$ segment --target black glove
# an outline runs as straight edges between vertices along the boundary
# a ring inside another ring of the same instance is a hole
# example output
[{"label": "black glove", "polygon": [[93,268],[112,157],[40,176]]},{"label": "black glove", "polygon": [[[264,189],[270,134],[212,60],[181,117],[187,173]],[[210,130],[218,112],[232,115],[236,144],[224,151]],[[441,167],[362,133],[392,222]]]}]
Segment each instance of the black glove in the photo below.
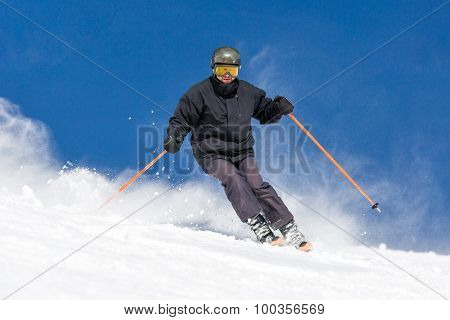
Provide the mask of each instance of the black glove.
[{"label": "black glove", "polygon": [[180,135],[174,134],[172,135],[168,135],[164,140],[164,149],[168,152],[172,154],[174,154],[180,150],[183,141],[183,137]]},{"label": "black glove", "polygon": [[282,115],[287,115],[293,112],[294,108],[294,107],[291,102],[284,97],[282,96],[276,96],[274,99],[274,101],[278,103],[279,110],[279,114]]}]

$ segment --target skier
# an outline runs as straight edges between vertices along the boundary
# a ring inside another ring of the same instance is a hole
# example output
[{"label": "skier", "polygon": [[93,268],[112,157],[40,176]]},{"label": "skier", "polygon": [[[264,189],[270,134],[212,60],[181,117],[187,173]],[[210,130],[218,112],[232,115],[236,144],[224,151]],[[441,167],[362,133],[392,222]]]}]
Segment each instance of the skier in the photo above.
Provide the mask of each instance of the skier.
[{"label": "skier", "polygon": [[[220,181],[228,198],[241,221],[248,224],[260,242],[275,245],[289,244],[302,251],[311,251],[311,245],[299,230],[291,213],[271,185],[263,181],[254,158],[254,140],[251,130],[251,117],[257,118],[261,124],[277,123],[283,115],[287,115],[293,111],[293,106],[285,97],[277,96],[273,100],[267,97],[265,92],[245,81],[237,79],[241,65],[239,51],[230,47],[222,47],[214,50],[211,61],[212,76],[193,86],[182,96],[174,113],[170,120],[164,143],[165,150],[172,154],[178,152],[186,135],[192,132],[191,143],[195,159],[203,170]],[[276,237],[272,230],[279,230],[284,237]]]}]

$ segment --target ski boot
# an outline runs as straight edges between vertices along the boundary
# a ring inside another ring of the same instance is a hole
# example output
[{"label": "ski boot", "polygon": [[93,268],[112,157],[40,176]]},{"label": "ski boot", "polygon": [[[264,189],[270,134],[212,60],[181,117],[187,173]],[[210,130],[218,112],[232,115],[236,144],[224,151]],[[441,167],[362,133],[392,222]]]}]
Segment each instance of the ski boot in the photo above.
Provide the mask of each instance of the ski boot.
[{"label": "ski boot", "polygon": [[260,213],[252,218],[248,219],[247,223],[255,234],[259,242],[263,243],[267,243],[274,246],[281,246],[284,242],[282,238],[275,236],[264,217]]},{"label": "ski boot", "polygon": [[312,245],[308,242],[306,240],[304,235],[299,231],[297,226],[294,220],[283,226],[279,229],[285,239],[285,242],[289,245],[293,246],[299,250],[304,252],[308,252],[312,249]]}]

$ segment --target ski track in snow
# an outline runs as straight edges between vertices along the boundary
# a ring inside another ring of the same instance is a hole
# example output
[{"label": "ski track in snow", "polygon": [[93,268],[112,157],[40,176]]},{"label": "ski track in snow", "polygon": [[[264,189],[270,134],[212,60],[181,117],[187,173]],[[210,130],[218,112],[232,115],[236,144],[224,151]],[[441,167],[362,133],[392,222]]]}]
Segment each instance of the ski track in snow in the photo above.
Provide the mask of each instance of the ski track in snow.
[{"label": "ski track in snow", "polygon": [[[364,247],[349,244],[336,248],[317,241],[313,252],[305,255],[287,247],[277,248],[259,244],[248,238],[239,240],[234,237],[211,231],[201,231],[171,224],[153,223],[146,221],[145,216],[154,213],[160,205],[156,201],[137,214],[116,227],[75,254],[13,296],[17,299],[196,299],[420,299],[437,299],[437,295]],[[1,243],[2,253],[0,257],[0,295],[5,296],[119,220],[123,215],[92,211],[88,213],[39,207],[36,201],[29,200],[32,195],[27,189],[28,201],[9,203],[2,201],[0,207]],[[450,257],[435,254],[394,251],[380,247],[380,252],[446,296],[450,296]]]}]

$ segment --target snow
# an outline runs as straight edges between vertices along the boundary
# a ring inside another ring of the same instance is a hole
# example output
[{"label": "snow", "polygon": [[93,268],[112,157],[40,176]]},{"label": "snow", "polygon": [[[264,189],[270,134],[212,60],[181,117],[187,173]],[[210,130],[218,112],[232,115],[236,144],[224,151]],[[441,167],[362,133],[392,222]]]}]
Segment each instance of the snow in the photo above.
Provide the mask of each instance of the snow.
[{"label": "snow", "polygon": [[[181,212],[160,214],[175,197],[175,190],[165,194],[163,189],[160,197],[139,212],[74,254],[12,297],[19,299],[155,299],[191,298],[202,299],[439,299],[439,296],[363,246],[348,244],[335,247],[316,238],[314,251],[305,255],[289,247],[278,248],[256,243],[242,230],[223,232],[200,230],[197,226],[208,221],[202,211],[188,214],[182,219],[175,219]],[[109,209],[102,211],[80,209],[76,204],[45,206],[29,187],[24,187],[20,196],[2,195],[0,211],[2,254],[0,258],[0,295],[5,296],[47,268],[85,244],[129,213],[131,204],[124,200],[122,204],[112,203],[111,207],[123,209],[118,211]],[[377,250],[446,296],[450,296],[450,257],[429,253],[406,252],[390,250],[382,244]],[[82,177],[72,177],[72,186],[84,187],[89,183]],[[141,195],[131,202],[137,209],[149,198]],[[175,224],[168,223],[170,218],[177,220]],[[233,221],[230,225],[239,226],[239,221]],[[206,229],[215,228],[210,224]],[[78,172],[82,176],[87,172]]]},{"label": "snow", "polygon": [[[67,165],[61,170],[55,167],[48,143],[48,132],[43,124],[22,116],[16,106],[0,98],[0,249],[0,296],[15,299],[282,299],[440,299],[440,296],[374,252],[375,250],[446,297],[450,297],[450,257],[430,252],[408,252],[390,249],[384,244],[370,249],[353,241],[341,231],[286,197],[287,204],[294,212],[303,230],[314,244],[314,252],[305,254],[288,247],[277,248],[256,243],[247,228],[237,219],[218,184],[211,180],[191,182],[173,188],[160,181],[135,184],[102,210],[97,210],[98,206],[133,174],[126,170],[113,182],[94,170]],[[353,234],[361,234],[361,230],[354,221],[321,197],[314,205],[322,210],[327,207],[336,209],[327,211],[328,217]],[[17,289],[41,273],[43,274],[15,293]]]}]

